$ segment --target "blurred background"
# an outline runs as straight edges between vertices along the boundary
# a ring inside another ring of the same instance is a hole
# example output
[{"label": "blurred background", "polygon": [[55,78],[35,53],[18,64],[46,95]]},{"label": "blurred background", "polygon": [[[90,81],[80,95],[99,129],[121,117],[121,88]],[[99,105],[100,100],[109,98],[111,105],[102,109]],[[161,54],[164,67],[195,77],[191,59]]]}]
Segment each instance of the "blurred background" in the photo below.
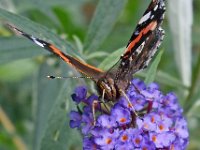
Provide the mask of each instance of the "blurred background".
[{"label": "blurred background", "polygon": [[[4,23],[10,23],[27,32],[50,42],[69,54],[77,57],[93,65],[103,68],[112,66],[112,63],[105,66],[106,56],[113,56],[113,59],[119,58],[131,35],[138,21],[147,7],[150,1],[142,0],[100,0],[75,0],[73,1],[67,0],[0,0],[0,150],[37,150],[41,149],[56,150],[75,150],[81,149],[81,136],[78,131],[69,128],[69,119],[68,115],[70,110],[76,109],[76,107],[71,101],[71,95],[75,86],[87,84],[89,91],[95,92],[94,87],[87,79],[50,80],[46,78],[47,75],[62,76],[80,76],[75,70],[67,65],[61,60],[35,45],[25,38],[15,35]],[[172,91],[176,93],[184,110],[184,114],[187,119],[190,132],[190,143],[188,147],[189,150],[195,150],[200,149],[200,66],[200,0],[167,0],[167,13],[163,24],[166,34],[160,49],[164,50],[156,75],[155,81],[159,83],[164,93]],[[145,78],[146,70],[135,75],[140,78]]]}]

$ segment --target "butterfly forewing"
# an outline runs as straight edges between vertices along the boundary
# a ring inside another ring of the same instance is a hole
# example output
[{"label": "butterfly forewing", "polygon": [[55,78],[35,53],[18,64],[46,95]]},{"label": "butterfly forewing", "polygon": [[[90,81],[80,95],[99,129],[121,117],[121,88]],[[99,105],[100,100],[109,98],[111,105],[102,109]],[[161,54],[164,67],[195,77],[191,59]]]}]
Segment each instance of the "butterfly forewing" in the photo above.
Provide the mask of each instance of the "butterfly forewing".
[{"label": "butterfly forewing", "polygon": [[57,56],[64,60],[65,62],[75,68],[80,72],[87,76],[91,77],[93,80],[97,82],[97,81],[104,73],[104,71],[93,66],[88,64],[81,61],[76,58],[66,54],[59,49],[53,45],[43,40],[37,38],[24,32],[21,30],[11,25],[7,25],[11,28],[18,33],[26,37],[32,41],[39,46],[46,49],[47,50]]},{"label": "butterfly forewing", "polygon": [[[133,74],[138,71],[145,68],[149,63],[152,57],[153,57],[157,50],[162,40],[164,35],[164,31],[160,26],[164,17],[165,8],[164,1],[162,0],[153,0],[145,12],[143,16],[140,20],[133,33],[127,45],[127,47],[124,53],[121,57],[120,65],[119,66],[116,74],[115,75],[115,82],[118,83],[123,82],[120,80],[126,80],[127,85],[128,84],[128,80],[129,82],[132,77],[132,73]],[[122,85],[122,88],[126,86],[126,85]],[[118,84],[118,85],[120,89],[120,84]]]},{"label": "butterfly forewing", "polygon": [[131,69],[130,69],[132,73],[132,74],[138,71],[147,67],[152,58],[155,54],[163,39],[164,35],[164,30],[163,30],[160,28],[155,28],[157,29],[153,31],[145,41],[145,45],[144,45],[142,50],[138,57],[133,61],[132,61],[131,65]]},{"label": "butterfly forewing", "polygon": [[127,47],[122,57],[123,60],[125,60],[133,55],[136,55],[140,52],[137,52],[138,48],[146,39],[151,33],[154,30],[161,25],[162,22],[164,17],[165,9],[165,5],[164,0],[152,0],[150,4],[145,12],[143,16],[140,20],[135,29],[127,45]]}]

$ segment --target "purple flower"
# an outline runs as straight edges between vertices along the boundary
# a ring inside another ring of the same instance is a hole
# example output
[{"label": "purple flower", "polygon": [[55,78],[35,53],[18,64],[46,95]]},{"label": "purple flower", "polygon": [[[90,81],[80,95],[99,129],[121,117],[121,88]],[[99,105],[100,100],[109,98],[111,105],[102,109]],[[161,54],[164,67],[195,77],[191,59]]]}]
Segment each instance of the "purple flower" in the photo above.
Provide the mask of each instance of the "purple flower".
[{"label": "purple flower", "polygon": [[81,114],[75,111],[71,111],[70,114],[70,118],[72,118],[70,121],[70,127],[73,128],[77,128],[75,127],[79,128],[82,122],[81,123],[82,118]]},{"label": "purple flower", "polygon": [[154,83],[147,85],[142,81],[138,79],[133,79],[126,93],[126,97],[121,97],[114,104],[110,103],[101,104],[98,100],[97,96],[93,94],[87,98],[87,91],[85,87],[80,87],[75,89],[75,93],[72,95],[72,99],[78,104],[78,111],[71,111],[70,116],[71,119],[70,124],[70,128],[77,128],[81,130],[83,135],[83,149],[86,150],[92,149],[93,150],[128,150],[130,149],[141,150],[174,149],[185,150],[188,144],[189,135],[186,121],[183,116],[183,111],[178,102],[177,96],[173,93],[169,93],[165,95],[160,91],[158,84]]},{"label": "purple flower", "polygon": [[101,149],[114,149],[116,142],[117,138],[118,140],[119,135],[119,131],[117,130],[116,130],[112,132],[109,131],[111,130],[103,129],[102,130],[98,130],[99,134],[94,139],[95,143],[101,147]]},{"label": "purple flower", "polygon": [[144,138],[142,134],[144,132],[142,130],[138,129],[134,128],[136,129],[132,129],[132,133],[131,131],[132,137],[131,142],[133,143],[134,147],[141,147],[142,144],[144,140]]},{"label": "purple flower", "polygon": [[114,120],[120,125],[118,126],[125,125],[131,122],[131,115],[129,110],[124,108],[125,107],[123,107],[119,105],[115,105],[111,111],[111,117],[116,119]]},{"label": "purple flower", "polygon": [[82,119],[82,125],[83,123],[82,129],[82,133],[85,134],[89,133],[90,130],[94,127],[93,124],[94,119],[93,116],[91,108],[92,107],[86,106],[83,108]]},{"label": "purple flower", "polygon": [[80,86],[76,88],[74,92],[75,93],[71,95],[73,96],[71,96],[73,100],[74,101],[78,104],[79,103],[85,99],[87,94],[87,88],[84,86]]},{"label": "purple flower", "polygon": [[98,145],[94,143],[93,138],[84,138],[83,141],[83,149],[86,150],[95,150],[99,149]]},{"label": "purple flower", "polygon": [[99,115],[97,122],[99,126],[110,129],[111,128],[118,126],[117,125],[115,118],[112,117],[108,115],[101,115],[100,117]]},{"label": "purple flower", "polygon": [[157,123],[159,119],[159,116],[158,115],[154,113],[151,113],[143,117],[143,119],[137,118],[137,123],[138,127],[143,129],[144,130],[148,131],[152,131],[156,130],[157,126]]},{"label": "purple flower", "polygon": [[180,118],[178,118],[175,120],[174,131],[178,137],[183,138],[188,138],[189,137],[189,133],[184,131],[188,130],[187,129],[187,124],[186,120],[182,117]]},{"label": "purple flower", "polygon": [[173,133],[169,132],[165,132],[161,133],[150,133],[150,138],[153,143],[154,143],[157,148],[162,148],[169,147],[175,140],[175,135]]},{"label": "purple flower", "polygon": [[159,85],[158,84],[153,82],[154,83],[150,83],[147,88],[150,89],[155,90],[159,90]]}]

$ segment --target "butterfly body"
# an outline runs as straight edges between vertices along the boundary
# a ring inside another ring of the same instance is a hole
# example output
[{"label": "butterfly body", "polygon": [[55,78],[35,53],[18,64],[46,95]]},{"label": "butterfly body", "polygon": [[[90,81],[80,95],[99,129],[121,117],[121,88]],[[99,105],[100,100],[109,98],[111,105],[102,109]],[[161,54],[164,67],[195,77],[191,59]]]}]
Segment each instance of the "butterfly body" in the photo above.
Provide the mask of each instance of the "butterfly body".
[{"label": "butterfly body", "polygon": [[104,95],[105,100],[110,101],[115,101],[120,97],[121,93],[120,90],[125,91],[127,88],[130,82],[131,77],[129,78],[125,78],[122,80],[117,80],[117,83],[116,81],[114,77],[115,77],[115,74],[107,74],[103,77],[99,78],[99,79],[96,84],[99,92],[101,94],[99,95]]},{"label": "butterfly body", "polygon": [[40,39],[34,37],[24,32],[17,28],[10,25],[9,26],[20,34],[26,37],[32,41],[36,44],[46,49],[52,53],[63,59],[66,63],[70,65],[80,72],[89,77],[96,83],[97,88],[100,95],[104,95],[104,99],[107,101],[116,101],[119,97],[121,95],[121,91],[125,91],[128,87],[132,78],[132,74],[147,67],[150,61],[155,54],[163,39],[164,33],[163,29],[161,27],[162,22],[164,17],[165,9],[165,5],[164,0],[152,0],[150,4],[137,25],[128,43],[124,53],[119,59],[118,64],[107,71],[104,71],[95,67],[85,63],[69,55],[64,53],[53,45],[47,42]]}]

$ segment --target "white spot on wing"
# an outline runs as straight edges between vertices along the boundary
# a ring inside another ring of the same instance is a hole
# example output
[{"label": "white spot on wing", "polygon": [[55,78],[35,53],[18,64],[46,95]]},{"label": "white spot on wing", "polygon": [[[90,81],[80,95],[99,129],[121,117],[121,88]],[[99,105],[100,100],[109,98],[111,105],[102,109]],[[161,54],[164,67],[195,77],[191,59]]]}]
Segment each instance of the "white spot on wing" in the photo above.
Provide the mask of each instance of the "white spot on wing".
[{"label": "white spot on wing", "polygon": [[158,7],[158,5],[157,5],[154,7],[154,11],[156,11]]},{"label": "white spot on wing", "polygon": [[32,39],[34,43],[35,43],[41,47],[44,47],[44,44],[38,41],[35,37],[31,36]]},{"label": "white spot on wing", "polygon": [[139,35],[140,32],[137,30],[134,32],[134,35]]},{"label": "white spot on wing", "polygon": [[145,44],[145,40],[136,50],[135,52],[136,52],[138,56],[141,52]]},{"label": "white spot on wing", "polygon": [[139,22],[139,24],[141,24],[149,19],[151,15],[151,12],[149,12],[141,18]]}]

